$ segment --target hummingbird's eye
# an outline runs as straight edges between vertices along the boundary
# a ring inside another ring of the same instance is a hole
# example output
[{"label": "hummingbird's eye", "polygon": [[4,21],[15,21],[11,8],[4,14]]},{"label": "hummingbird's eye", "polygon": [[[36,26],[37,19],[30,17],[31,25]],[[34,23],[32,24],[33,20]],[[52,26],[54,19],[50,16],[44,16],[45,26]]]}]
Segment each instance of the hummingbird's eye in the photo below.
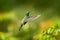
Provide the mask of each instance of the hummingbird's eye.
[{"label": "hummingbird's eye", "polygon": [[29,16],[29,13],[26,15]]},{"label": "hummingbird's eye", "polygon": [[26,16],[29,16],[29,13],[31,12],[27,12]]}]

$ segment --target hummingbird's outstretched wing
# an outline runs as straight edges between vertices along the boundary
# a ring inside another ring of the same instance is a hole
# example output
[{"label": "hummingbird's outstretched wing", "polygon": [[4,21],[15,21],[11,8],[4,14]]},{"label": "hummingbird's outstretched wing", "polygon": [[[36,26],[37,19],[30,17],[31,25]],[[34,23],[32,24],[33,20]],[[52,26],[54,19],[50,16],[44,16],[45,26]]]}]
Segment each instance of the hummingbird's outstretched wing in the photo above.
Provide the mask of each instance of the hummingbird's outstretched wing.
[{"label": "hummingbird's outstretched wing", "polygon": [[29,16],[29,18],[24,21],[27,22],[33,21],[41,16],[42,15],[35,15],[33,16]]}]

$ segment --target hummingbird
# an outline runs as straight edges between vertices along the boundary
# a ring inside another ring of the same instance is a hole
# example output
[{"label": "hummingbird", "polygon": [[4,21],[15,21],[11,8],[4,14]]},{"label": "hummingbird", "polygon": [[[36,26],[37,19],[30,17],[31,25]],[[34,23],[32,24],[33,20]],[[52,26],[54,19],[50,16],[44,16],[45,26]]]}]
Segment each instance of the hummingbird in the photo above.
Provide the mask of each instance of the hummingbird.
[{"label": "hummingbird", "polygon": [[22,18],[21,24],[19,28],[19,32],[23,26],[24,25],[27,23],[32,21],[40,17],[40,15],[36,15],[32,16],[28,15],[30,14],[30,10],[29,13],[28,11],[23,19]]}]

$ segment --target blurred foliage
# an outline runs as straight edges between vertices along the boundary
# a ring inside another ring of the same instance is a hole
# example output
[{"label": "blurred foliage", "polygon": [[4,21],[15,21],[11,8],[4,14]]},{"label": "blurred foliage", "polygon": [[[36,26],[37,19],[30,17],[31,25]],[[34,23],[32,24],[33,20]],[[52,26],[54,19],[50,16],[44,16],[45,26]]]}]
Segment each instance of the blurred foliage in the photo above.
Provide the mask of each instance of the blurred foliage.
[{"label": "blurred foliage", "polygon": [[41,35],[43,35],[38,38],[40,40],[60,40],[60,35],[59,37],[60,33],[60,26],[56,25],[51,27],[50,27],[40,34]]},{"label": "blurred foliage", "polygon": [[14,0],[0,0],[0,12],[3,12],[11,10],[13,7],[14,9],[15,3],[17,1]]},{"label": "blurred foliage", "polygon": [[[58,14],[59,16],[60,12],[60,8],[59,10],[60,6],[60,0],[0,0],[0,12],[8,11],[18,7],[21,6],[25,6],[23,7],[27,6],[26,7],[30,5],[31,7],[36,9],[37,10],[45,11],[46,10],[50,8],[55,12],[59,13]],[[55,14],[57,13],[53,13]]]},{"label": "blurred foliage", "polygon": [[11,24],[12,21],[9,19],[2,19],[4,20],[0,20],[0,31],[3,32],[7,32],[8,31],[7,28],[9,24]]},{"label": "blurred foliage", "polygon": [[[39,32],[41,33],[39,33],[32,38],[35,40],[60,40],[60,35],[59,37],[60,33],[60,30],[59,32],[60,28],[60,24],[59,21],[60,23],[59,19],[56,19],[56,21],[53,17],[53,19],[46,20],[39,25],[41,26],[37,29],[41,30]],[[57,20],[58,20],[58,21],[57,22]]]},{"label": "blurred foliage", "polygon": [[[0,40],[60,40],[60,0],[0,0]],[[42,14],[41,15],[41,17],[30,23],[28,23],[22,27],[22,28],[19,32],[19,27],[18,27],[20,24],[22,18],[24,17],[25,13],[27,13],[27,11],[30,11],[31,9],[30,15]]]}]

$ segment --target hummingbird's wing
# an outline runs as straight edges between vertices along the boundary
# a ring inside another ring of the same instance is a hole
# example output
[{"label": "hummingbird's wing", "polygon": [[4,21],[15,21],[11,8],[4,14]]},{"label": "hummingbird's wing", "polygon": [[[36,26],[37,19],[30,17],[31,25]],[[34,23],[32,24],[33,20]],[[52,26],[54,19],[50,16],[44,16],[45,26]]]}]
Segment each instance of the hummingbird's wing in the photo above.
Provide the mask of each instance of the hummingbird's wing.
[{"label": "hummingbird's wing", "polygon": [[29,22],[34,20],[40,17],[42,15],[35,15],[33,16],[29,16],[29,18],[25,20],[25,22]]}]

